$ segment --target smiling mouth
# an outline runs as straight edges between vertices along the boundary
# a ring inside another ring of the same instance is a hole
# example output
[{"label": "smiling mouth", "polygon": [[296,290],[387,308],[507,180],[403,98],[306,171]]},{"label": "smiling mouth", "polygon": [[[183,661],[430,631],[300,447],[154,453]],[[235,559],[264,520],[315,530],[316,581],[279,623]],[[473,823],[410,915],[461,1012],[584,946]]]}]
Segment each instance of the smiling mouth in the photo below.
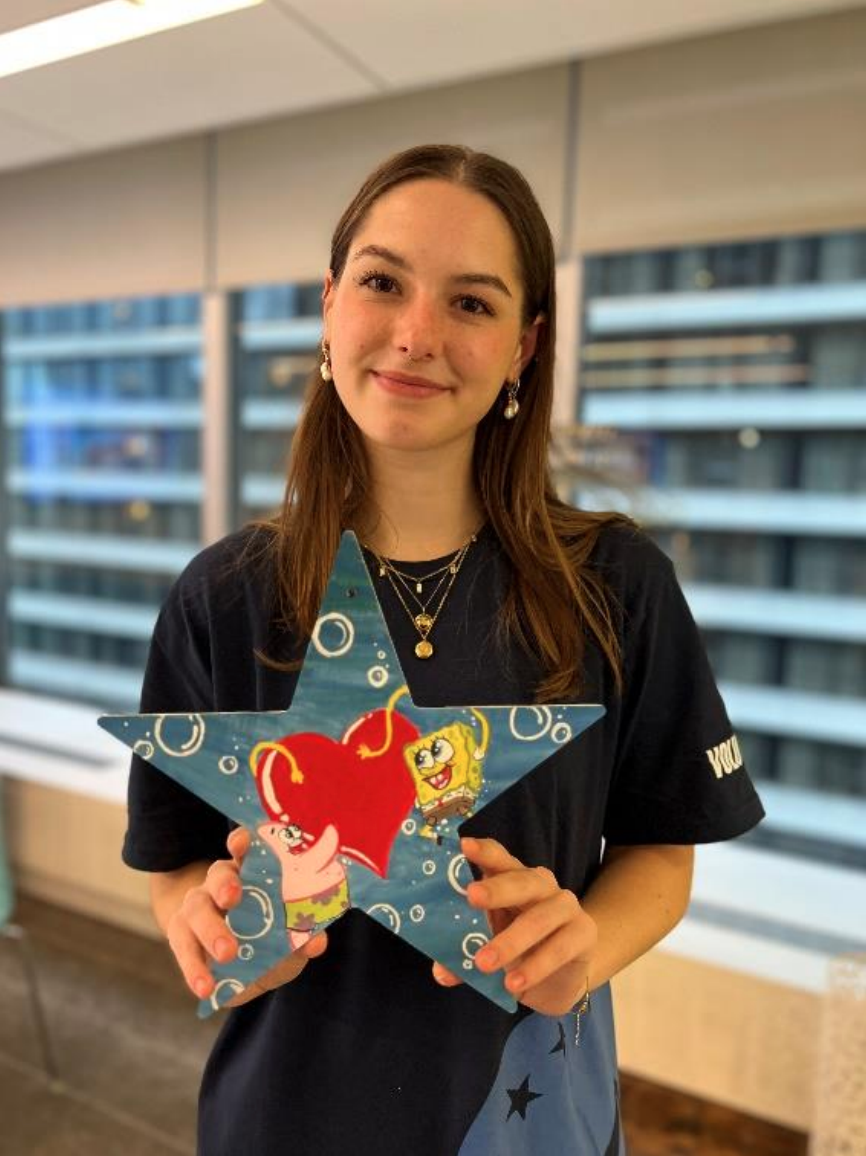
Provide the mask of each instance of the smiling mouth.
[{"label": "smiling mouth", "polygon": [[442,791],[450,784],[452,777],[452,767],[446,766],[443,770],[427,778],[426,783],[434,789],[438,791]]},{"label": "smiling mouth", "polygon": [[373,370],[372,374],[381,388],[392,394],[411,397],[431,397],[449,392],[448,387],[421,377],[399,373],[394,373]]}]

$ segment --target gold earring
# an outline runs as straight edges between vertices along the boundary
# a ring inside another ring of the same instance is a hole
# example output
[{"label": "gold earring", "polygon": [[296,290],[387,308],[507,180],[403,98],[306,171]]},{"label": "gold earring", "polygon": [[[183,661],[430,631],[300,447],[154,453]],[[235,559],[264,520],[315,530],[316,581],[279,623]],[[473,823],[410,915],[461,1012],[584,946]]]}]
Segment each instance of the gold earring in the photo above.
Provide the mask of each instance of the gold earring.
[{"label": "gold earring", "polygon": [[319,368],[321,377],[324,382],[329,383],[333,380],[333,376],[330,355],[330,351],[326,341],[323,339],[321,344],[322,356],[323,359]]},{"label": "gold earring", "polygon": [[516,396],[520,386],[519,376],[515,381],[506,383],[507,402],[504,411],[504,418],[507,420],[512,420],[517,416],[520,406]]}]

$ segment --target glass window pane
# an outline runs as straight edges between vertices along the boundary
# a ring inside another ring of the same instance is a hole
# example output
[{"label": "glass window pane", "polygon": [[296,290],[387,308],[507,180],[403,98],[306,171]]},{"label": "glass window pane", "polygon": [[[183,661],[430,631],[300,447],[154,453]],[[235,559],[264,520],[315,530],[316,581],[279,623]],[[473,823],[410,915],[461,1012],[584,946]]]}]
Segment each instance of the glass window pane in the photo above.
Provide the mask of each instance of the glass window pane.
[{"label": "glass window pane", "polygon": [[[579,413],[582,442],[597,447],[592,464],[607,480],[606,491],[562,451],[554,462],[565,491],[594,506],[629,506],[672,559],[702,626],[712,665],[744,717],[735,718],[748,764],[757,777],[812,790],[866,797],[866,542],[863,497],[866,486],[866,310],[861,302],[866,274],[866,231],[594,256],[585,262]],[[631,447],[631,470],[621,479],[619,503],[608,488],[624,462],[623,446]]]},{"label": "glass window pane", "polygon": [[291,439],[309,381],[322,385],[316,371],[321,334],[321,283],[273,285],[251,287],[236,295],[235,359],[239,414],[238,440],[236,457],[238,470],[236,507],[238,524],[270,515],[279,507],[283,494]]},{"label": "glass window pane", "polygon": [[135,708],[153,620],[173,578],[198,547],[201,533],[201,322],[198,296],[174,295],[10,310],[2,318],[4,488],[6,496],[5,555],[9,558],[8,631],[5,678],[11,685],[120,710]]}]

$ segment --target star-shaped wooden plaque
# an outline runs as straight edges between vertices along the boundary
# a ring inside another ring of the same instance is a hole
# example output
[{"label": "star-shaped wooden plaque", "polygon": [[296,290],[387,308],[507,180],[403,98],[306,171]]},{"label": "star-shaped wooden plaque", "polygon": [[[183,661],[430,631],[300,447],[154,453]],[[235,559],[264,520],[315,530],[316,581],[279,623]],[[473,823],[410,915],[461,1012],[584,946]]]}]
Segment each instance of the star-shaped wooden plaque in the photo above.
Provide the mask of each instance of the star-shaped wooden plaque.
[{"label": "star-shaped wooden plaque", "polygon": [[243,899],[227,918],[241,946],[233,963],[212,966],[218,983],[212,997],[200,1003],[199,1013],[206,1016],[351,907],[358,907],[432,959],[439,960],[485,996],[510,1011],[517,1005],[498,975],[483,974],[473,964],[474,955],[490,936],[486,919],[466,903],[465,890],[472,876],[459,845],[458,826],[605,714],[600,705],[548,705],[417,707],[412,700],[356,538],[348,532],[343,538],[290,708],[281,711],[104,716],[99,724],[149,762],[254,834],[242,871]]}]

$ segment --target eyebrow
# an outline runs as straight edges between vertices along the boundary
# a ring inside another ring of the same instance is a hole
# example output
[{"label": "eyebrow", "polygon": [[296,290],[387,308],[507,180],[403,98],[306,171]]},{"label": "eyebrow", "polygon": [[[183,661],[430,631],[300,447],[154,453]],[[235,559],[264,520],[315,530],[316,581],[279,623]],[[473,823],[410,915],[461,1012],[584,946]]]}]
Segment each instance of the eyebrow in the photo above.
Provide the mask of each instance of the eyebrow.
[{"label": "eyebrow", "polygon": [[[468,272],[455,275],[450,279],[458,284],[486,286],[496,290],[511,298],[512,294],[503,280],[495,274],[477,272]],[[411,266],[407,260],[386,247],[371,244],[363,247],[353,254],[352,260],[356,261],[366,257],[377,257],[388,262],[398,268],[406,271],[411,272]]]}]

